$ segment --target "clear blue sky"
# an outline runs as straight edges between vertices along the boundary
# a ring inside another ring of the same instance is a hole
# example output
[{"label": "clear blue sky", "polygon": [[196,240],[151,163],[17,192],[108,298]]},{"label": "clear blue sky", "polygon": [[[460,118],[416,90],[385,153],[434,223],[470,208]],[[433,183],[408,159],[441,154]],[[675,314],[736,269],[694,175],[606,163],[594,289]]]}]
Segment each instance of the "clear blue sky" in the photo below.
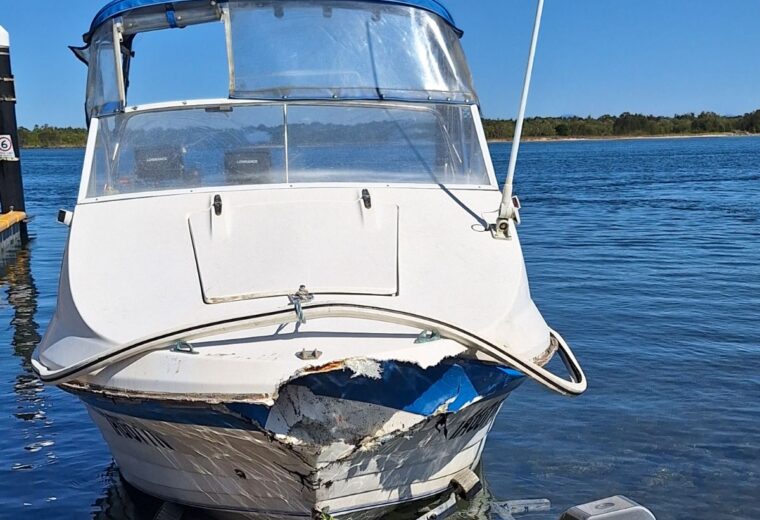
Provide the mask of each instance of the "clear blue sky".
[{"label": "clear blue sky", "polygon": [[[663,115],[708,110],[726,114],[740,114],[760,108],[760,0],[546,0],[544,25],[538,53],[529,115],[598,115],[628,111]],[[78,44],[90,21],[106,0],[51,0],[19,1],[3,0],[0,22],[11,34],[14,71],[17,81],[19,123],[24,126],[42,124],[83,126],[85,68],[67,49],[68,44]],[[489,117],[513,117],[516,112],[535,5],[534,0],[444,0],[465,32],[464,45],[473,70],[484,113]],[[141,65],[160,79],[165,62],[153,55]]]}]

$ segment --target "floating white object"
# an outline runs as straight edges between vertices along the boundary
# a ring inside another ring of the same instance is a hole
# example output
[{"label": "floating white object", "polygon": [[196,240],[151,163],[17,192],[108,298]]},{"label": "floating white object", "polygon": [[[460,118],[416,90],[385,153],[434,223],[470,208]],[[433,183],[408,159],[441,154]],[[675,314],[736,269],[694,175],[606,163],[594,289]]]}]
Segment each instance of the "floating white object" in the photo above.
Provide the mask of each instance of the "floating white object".
[{"label": "floating white object", "polygon": [[564,513],[559,520],[655,520],[655,516],[649,510],[626,497],[618,495],[586,504],[573,507]]}]

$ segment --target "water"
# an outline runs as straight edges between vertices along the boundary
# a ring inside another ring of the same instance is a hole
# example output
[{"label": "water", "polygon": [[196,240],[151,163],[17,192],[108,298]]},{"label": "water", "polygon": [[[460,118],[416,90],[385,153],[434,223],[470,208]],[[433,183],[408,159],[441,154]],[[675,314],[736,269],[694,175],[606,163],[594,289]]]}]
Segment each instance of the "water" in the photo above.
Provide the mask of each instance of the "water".
[{"label": "water", "polygon": [[[498,418],[483,459],[491,490],[500,498],[546,497],[552,499],[557,514],[567,506],[622,492],[651,507],[659,519],[731,519],[760,517],[760,339],[760,138],[723,139],[689,139],[600,142],[531,143],[524,145],[517,188],[523,203],[521,234],[534,297],[548,321],[572,343],[590,379],[589,392],[577,399],[563,398],[530,384],[517,391]],[[54,221],[57,209],[73,207],[83,155],[82,150],[31,150],[23,156],[33,243],[0,269],[0,493],[0,518],[92,518],[122,520],[151,518],[156,502],[123,486],[103,441],[78,401],[55,388],[42,387],[31,374],[28,359],[54,309],[60,261],[68,230]],[[492,146],[499,171],[506,171],[507,144]]]}]

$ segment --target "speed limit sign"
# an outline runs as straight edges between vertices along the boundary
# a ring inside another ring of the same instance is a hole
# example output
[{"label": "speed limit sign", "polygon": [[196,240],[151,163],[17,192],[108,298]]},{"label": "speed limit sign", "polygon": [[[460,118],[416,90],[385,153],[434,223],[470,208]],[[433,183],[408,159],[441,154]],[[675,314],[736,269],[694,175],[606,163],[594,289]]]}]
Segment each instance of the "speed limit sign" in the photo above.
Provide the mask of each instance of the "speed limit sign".
[{"label": "speed limit sign", "polygon": [[15,160],[16,156],[14,150],[12,139],[9,135],[0,135],[0,160]]}]

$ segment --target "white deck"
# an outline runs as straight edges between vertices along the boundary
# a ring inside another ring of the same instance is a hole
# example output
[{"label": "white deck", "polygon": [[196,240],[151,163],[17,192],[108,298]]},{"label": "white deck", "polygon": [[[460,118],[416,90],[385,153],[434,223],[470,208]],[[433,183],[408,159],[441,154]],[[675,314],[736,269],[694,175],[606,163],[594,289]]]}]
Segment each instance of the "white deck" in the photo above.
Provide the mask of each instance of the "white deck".
[{"label": "white deck", "polygon": [[[202,193],[78,205],[62,274],[62,301],[71,297],[71,303],[60,305],[40,350],[40,360],[50,367],[63,367],[111,345],[116,346],[164,331],[269,311],[289,304],[285,295],[209,304],[205,302],[188,217],[205,211],[208,216],[214,195]],[[252,224],[238,208],[265,203],[274,205],[296,201],[304,205],[322,201],[354,205],[357,224],[366,210],[369,218],[391,206],[398,206],[398,295],[344,294],[317,295],[315,301],[340,301],[413,312],[457,325],[531,359],[547,350],[550,330],[531,300],[519,240],[496,240],[481,226],[501,200],[499,191],[466,191],[448,192],[437,187],[426,189],[370,188],[374,209],[362,210],[361,191],[354,188],[318,188],[235,191],[224,194],[225,223],[233,229]],[[333,250],[301,252],[312,257],[315,264],[330,269],[332,280],[348,280],[347,285],[389,276],[371,274],[360,251],[355,256],[350,248],[337,256]],[[314,280],[308,270],[291,263],[292,269],[278,278],[278,287],[292,287],[292,292]],[[233,260],[241,264],[229,269],[224,291],[230,290],[238,279],[253,285],[255,273],[236,271],[244,268],[244,260]],[[92,338],[98,340],[74,349],[68,341],[55,344],[66,337]],[[314,226],[307,230],[327,237],[334,233],[330,226]],[[252,244],[242,241],[239,248],[266,248],[268,243]],[[396,327],[370,328],[367,332],[395,332]],[[380,244],[373,251],[390,250],[391,244]],[[349,347],[342,355],[351,356],[353,352]],[[289,264],[287,258],[276,265]],[[308,341],[299,345],[310,349]],[[264,330],[253,335],[267,335]]]}]

